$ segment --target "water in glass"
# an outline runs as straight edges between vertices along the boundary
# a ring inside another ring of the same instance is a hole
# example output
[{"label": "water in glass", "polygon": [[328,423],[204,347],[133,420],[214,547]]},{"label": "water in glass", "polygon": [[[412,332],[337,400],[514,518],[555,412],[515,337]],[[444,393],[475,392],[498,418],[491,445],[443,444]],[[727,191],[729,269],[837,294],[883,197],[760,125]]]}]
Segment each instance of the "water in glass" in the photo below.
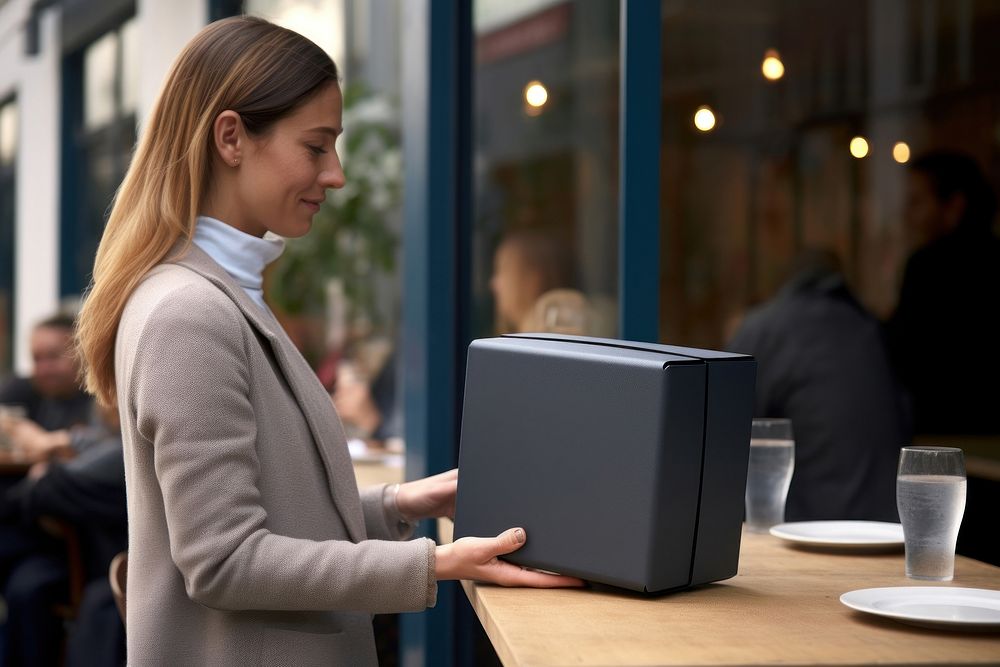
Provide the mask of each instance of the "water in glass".
[{"label": "water in glass", "polygon": [[897,478],[897,503],[905,537],[906,576],[916,579],[947,581],[953,579],[954,557],[957,537],[966,502],[966,480],[964,476],[950,475],[935,475],[903,474]]},{"label": "water in glass", "polygon": [[794,441],[789,439],[763,439],[755,438],[750,441],[750,451],[746,492],[746,527],[753,532],[767,532],[770,527],[783,522],[786,498],[794,467]]}]

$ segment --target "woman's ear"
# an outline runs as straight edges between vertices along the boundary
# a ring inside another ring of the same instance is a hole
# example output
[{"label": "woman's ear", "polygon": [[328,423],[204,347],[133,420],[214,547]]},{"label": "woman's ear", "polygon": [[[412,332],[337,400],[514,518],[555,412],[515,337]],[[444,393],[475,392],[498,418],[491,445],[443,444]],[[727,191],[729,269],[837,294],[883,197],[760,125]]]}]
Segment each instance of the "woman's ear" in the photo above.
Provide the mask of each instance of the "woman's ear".
[{"label": "woman's ear", "polygon": [[216,117],[213,127],[214,144],[221,160],[226,164],[235,167],[239,165],[242,155],[244,131],[242,120],[237,112],[230,110],[225,110]]}]

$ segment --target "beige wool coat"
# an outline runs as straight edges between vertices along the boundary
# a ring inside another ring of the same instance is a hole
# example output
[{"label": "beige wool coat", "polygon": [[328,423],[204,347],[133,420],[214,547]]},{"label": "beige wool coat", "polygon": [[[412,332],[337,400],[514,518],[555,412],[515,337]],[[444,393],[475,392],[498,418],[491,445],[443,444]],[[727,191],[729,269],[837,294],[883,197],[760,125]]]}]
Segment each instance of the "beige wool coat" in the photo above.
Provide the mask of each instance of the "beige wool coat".
[{"label": "beige wool coat", "polygon": [[434,542],[427,540],[399,541],[398,525],[382,506],[383,487],[358,492],[341,423],[323,386],[271,315],[260,309],[217,263],[194,245],[151,271],[128,301],[117,334],[115,365],[125,456],[129,525],[129,554],[127,592],[127,640],[129,665],[375,665],[371,613],[421,610],[435,603]]}]

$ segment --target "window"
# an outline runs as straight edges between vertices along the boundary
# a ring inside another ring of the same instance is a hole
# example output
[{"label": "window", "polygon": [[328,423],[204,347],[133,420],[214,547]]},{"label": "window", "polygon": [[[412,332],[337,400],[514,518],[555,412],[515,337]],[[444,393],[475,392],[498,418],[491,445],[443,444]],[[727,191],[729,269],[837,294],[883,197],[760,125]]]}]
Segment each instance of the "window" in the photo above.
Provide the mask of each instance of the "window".
[{"label": "window", "polygon": [[545,331],[614,336],[617,327],[618,161],[619,6],[617,2],[577,2],[478,0],[474,5],[474,170],[472,286],[474,337],[512,331]]},{"label": "window", "polygon": [[[1000,57],[1000,7],[995,2],[776,0],[690,2],[663,0],[663,235],[662,336],[672,343],[709,347],[726,346],[747,310],[779,293],[807,260],[839,266],[854,297],[871,314],[888,323],[888,350],[897,375],[910,391],[917,433],[997,433],[996,388],[988,382],[998,367],[989,355],[975,365],[930,362],[931,350],[990,350],[997,320],[994,304],[1000,292],[1000,253],[993,200],[1000,184],[1000,75],[994,65]],[[919,257],[907,286],[903,289],[909,258]]]},{"label": "window", "polygon": [[62,297],[78,296],[89,282],[96,251],[115,193],[127,170],[136,139],[136,120],[139,48],[135,20],[130,18],[117,28],[106,33],[76,53],[67,56],[64,69],[64,92],[66,99],[64,118],[64,197],[61,251],[60,293]]},{"label": "window", "polygon": [[984,168],[996,186],[1000,136],[997,132],[1000,79],[992,65],[1000,55],[1000,6],[979,2],[893,2],[812,0],[794,3],[765,0],[698,3],[663,0],[663,260],[664,267],[662,336],[672,342],[719,347],[745,308],[771,296],[780,285],[791,261],[803,248],[824,247],[838,254],[853,288],[868,308],[885,319],[894,309],[904,262],[917,240],[903,221],[908,160],[933,149],[947,148],[968,154]]}]

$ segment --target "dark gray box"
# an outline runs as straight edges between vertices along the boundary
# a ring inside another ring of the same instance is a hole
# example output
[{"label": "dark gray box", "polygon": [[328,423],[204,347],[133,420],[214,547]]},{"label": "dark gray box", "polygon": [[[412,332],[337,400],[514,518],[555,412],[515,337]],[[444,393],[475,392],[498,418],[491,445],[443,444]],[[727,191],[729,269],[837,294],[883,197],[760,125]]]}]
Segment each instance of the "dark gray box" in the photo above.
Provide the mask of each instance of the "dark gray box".
[{"label": "dark gray box", "polygon": [[737,571],[757,362],[747,355],[616,340],[542,334],[521,334],[473,341],[469,348],[462,426],[455,536],[491,536],[513,526],[524,526],[529,537],[524,547],[507,557],[510,562],[639,591],[658,592],[729,578]]}]

